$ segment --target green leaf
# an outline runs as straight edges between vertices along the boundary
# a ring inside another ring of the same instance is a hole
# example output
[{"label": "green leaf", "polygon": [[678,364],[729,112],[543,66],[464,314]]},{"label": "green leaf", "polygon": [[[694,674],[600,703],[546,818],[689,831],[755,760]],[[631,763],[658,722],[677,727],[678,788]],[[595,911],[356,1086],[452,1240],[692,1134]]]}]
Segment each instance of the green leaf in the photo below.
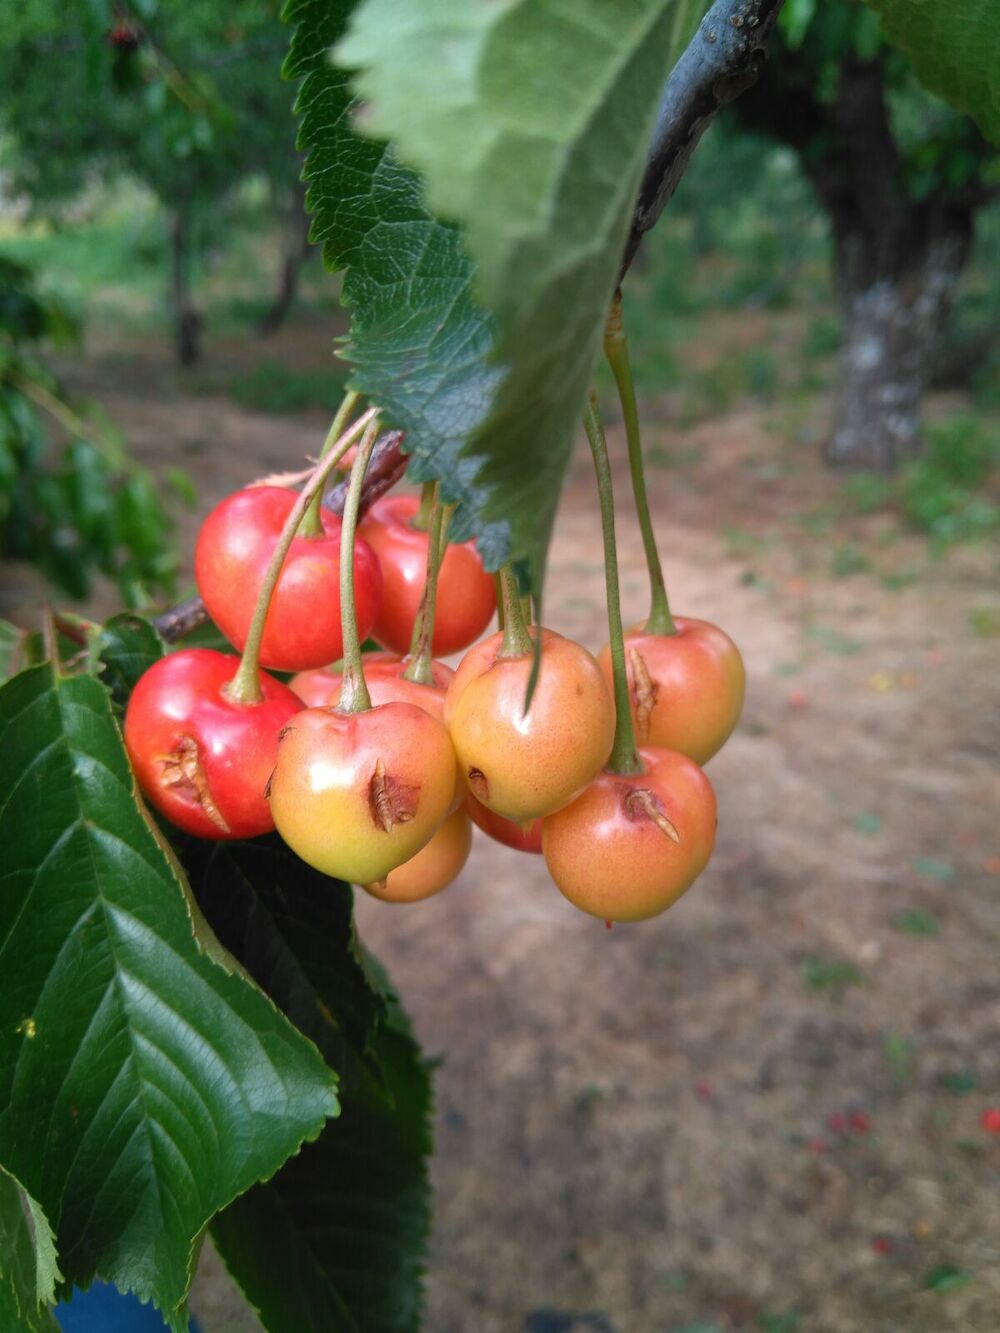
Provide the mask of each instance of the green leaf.
[{"label": "green leaf", "polygon": [[976,120],[986,138],[1000,144],[1000,28],[995,0],[867,0],[880,14],[885,35],[911,58],[918,77],[931,90]]},{"label": "green leaf", "polygon": [[56,1283],[61,1280],[51,1228],[41,1208],[21,1188],[11,1175],[0,1169],[0,1328],[32,1333],[41,1330],[54,1330],[59,1328],[47,1307],[54,1301]]},{"label": "green leaf", "polygon": [[276,838],[240,844],[189,844],[182,853],[201,904],[223,943],[239,956],[266,992],[315,1043],[340,1074],[341,1116],[269,1181],[251,1190],[214,1219],[211,1233],[224,1260],[271,1333],[402,1333],[420,1328],[422,1262],[429,1222],[429,1196],[425,1160],[430,1147],[428,1123],[430,1092],[428,1071],[377,963],[361,951],[353,930],[351,889],[306,867]]},{"label": "green leaf", "polygon": [[27,632],[4,620],[0,620],[0,680],[4,680],[18,671],[22,663],[23,653]]},{"label": "green leaf", "polygon": [[928,1271],[923,1280],[922,1285],[926,1290],[941,1291],[953,1290],[967,1284],[971,1279],[971,1273],[949,1264],[941,1264]]},{"label": "green leaf", "polygon": [[894,927],[901,932],[920,937],[929,937],[937,934],[939,929],[938,919],[933,912],[922,909],[909,909],[896,912],[891,919]]},{"label": "green leaf", "polygon": [[181,875],[137,804],[134,785],[106,690],[90,676],[62,678],[46,665],[23,673],[0,688],[0,1095],[0,1159],[53,1219],[67,1282],[87,1286],[97,1274],[158,1304],[175,1331],[187,1327],[183,1309],[197,1237],[213,1214],[256,1181],[268,1177],[336,1112],[335,1080],[314,1048],[224,956],[186,900]]},{"label": "green leaf", "polygon": [[[427,205],[412,174],[378,143],[362,144],[350,128],[352,107],[344,76],[326,63],[326,49],[341,38],[348,5],[292,0],[287,16],[300,22],[287,71],[308,76],[299,99],[315,236],[327,239],[327,262],[346,267],[345,295],[355,312],[348,356],[359,366],[352,381],[382,403],[416,455],[415,478],[441,477],[446,498],[459,499],[491,567],[510,553],[540,585],[553,516],[624,247],[660,87],[692,23],[693,5],[672,0],[632,0],[626,10],[609,0],[582,0],[570,7],[543,0],[460,6],[441,0],[401,7],[390,0],[369,0],[354,11],[350,35],[337,46],[337,62],[358,67],[364,131],[391,139],[402,159],[424,174]],[[435,222],[431,212],[466,226],[469,253],[478,261],[475,290],[459,232]]]},{"label": "green leaf", "polygon": [[102,681],[107,685],[116,704],[124,706],[140,676],[166,653],[166,646],[154,627],[138,614],[122,613],[110,619],[101,627],[98,645]]}]

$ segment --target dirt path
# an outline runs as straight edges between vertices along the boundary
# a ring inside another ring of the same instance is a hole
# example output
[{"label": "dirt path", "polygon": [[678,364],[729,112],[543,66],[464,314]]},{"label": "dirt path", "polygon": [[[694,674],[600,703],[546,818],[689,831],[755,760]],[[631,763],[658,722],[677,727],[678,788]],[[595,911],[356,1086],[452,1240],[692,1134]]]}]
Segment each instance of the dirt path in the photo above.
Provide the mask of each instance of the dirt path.
[{"label": "dirt path", "polygon": [[[1000,1104],[1000,905],[998,591],[995,551],[963,549],[936,563],[884,519],[828,519],[836,488],[805,447],[779,444],[760,413],[740,412],[681,437],[653,429],[650,442],[685,451],[686,465],[651,472],[653,507],[674,529],[663,541],[675,608],[719,621],[743,647],[751,685],[740,732],[709,768],[721,802],[718,852],[690,895],[658,922],[606,931],[565,904],[536,860],[479,839],[463,878],[440,898],[410,910],[359,902],[360,929],[391,969],[428,1052],[446,1057],[437,1077],[436,1223],[428,1284],[430,1333],[668,1333],[763,1329],[770,1333],[995,1333],[1000,1323],[1000,1139],[980,1127],[983,1108]],[[241,478],[284,466],[316,447],[320,422],[280,421],[235,410],[225,399],[106,392],[107,407],[147,457],[180,462],[198,478],[202,512]],[[602,573],[589,472],[577,459],[556,536],[548,595],[549,623],[596,648],[602,641]],[[209,1333],[253,1327],[228,1301],[224,1281],[208,1273],[195,1296]],[[621,539],[626,610],[637,618],[645,606],[641,548],[623,507]],[[833,580],[830,556],[845,541],[862,546],[874,570]]]}]

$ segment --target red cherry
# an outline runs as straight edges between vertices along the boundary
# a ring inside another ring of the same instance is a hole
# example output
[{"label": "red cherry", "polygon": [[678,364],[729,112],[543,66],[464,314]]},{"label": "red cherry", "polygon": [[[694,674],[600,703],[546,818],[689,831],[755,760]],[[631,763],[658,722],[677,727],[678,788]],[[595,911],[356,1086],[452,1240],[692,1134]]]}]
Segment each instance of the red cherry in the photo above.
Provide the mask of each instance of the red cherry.
[{"label": "red cherry", "polygon": [[265,699],[261,703],[245,705],[231,701],[224,692],[239,667],[238,657],[206,649],[190,649],[167,655],[144,673],[131,694],[124,721],[124,740],[141,789],[152,804],[177,826],[198,836],[217,839],[250,838],[274,829],[265,791],[276,761],[280,731],[304,705],[290,689],[264,673],[259,676]]},{"label": "red cherry", "polygon": [[645,746],[639,750],[645,771],[634,776],[602,771],[575,801],[543,820],[543,851],[550,874],[561,892],[576,906],[598,918],[613,921],[637,921],[657,915],[676,902],[707,865],[713,848],[716,824],[716,801],[710,781],[695,763],[679,753]]},{"label": "red cherry", "polygon": [[986,1131],[993,1134],[1000,1134],[1000,1107],[987,1108],[982,1114],[981,1121],[982,1128]]},{"label": "red cherry", "polygon": [[[413,495],[389,495],[375,502],[358,527],[359,534],[371,545],[381,562],[384,580],[384,598],[374,626],[374,637],[386,647],[402,655],[409,651],[414,624],[426,578],[428,534],[410,525],[419,508],[419,499]],[[493,577],[485,571],[473,541],[447,545],[439,572],[432,652],[437,656],[445,656],[470,646],[487,627],[496,607]]]},{"label": "red cherry", "polygon": [[[745,693],[745,671],[738,648],[724,631],[704,620],[674,616],[677,633],[670,635],[646,634],[641,626],[632,627],[624,636],[630,698],[638,742],[678,751],[702,765],[719,750],[739,720]],[[597,657],[610,686],[612,679],[610,653],[606,646]]]},{"label": "red cherry", "polygon": [[[208,515],[199,533],[195,553],[195,577],[210,617],[229,640],[242,651],[265,572],[284,524],[297,498],[296,493],[274,485],[242,489],[224,500]],[[324,535],[314,537],[295,536],[271,601],[263,636],[260,660],[263,666],[284,671],[297,671],[324,666],[342,654],[339,581],[341,520],[325,509],[320,511]],[[355,543],[354,580],[359,635],[362,640],[370,634],[381,601],[382,580],[377,557],[365,541]]]},{"label": "red cherry", "polygon": [[[449,666],[438,662],[432,662],[433,685],[426,685],[406,680],[404,674],[409,660],[387,652],[364,654],[364,673],[373,705],[397,701],[413,703],[429,712],[439,720],[443,720],[444,693],[455,673]],[[336,706],[343,676],[334,667],[318,670],[298,673],[290,682],[290,688],[311,707]]]},{"label": "red cherry", "polygon": [[863,1134],[869,1132],[871,1126],[869,1116],[863,1112],[853,1112],[850,1117],[850,1127],[854,1132]]},{"label": "red cherry", "polygon": [[468,792],[465,798],[465,807],[473,822],[484,832],[496,841],[522,852],[538,854],[542,853],[542,820],[535,819],[528,827],[524,827],[490,810]]}]

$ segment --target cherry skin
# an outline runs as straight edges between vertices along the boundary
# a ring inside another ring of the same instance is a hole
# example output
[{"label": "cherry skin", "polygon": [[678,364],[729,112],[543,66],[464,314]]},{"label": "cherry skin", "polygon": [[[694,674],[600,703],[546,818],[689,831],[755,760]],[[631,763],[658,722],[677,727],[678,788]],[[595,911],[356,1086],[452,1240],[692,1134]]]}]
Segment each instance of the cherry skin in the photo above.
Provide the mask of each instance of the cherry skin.
[{"label": "cherry skin", "polygon": [[526,853],[542,854],[542,820],[535,820],[524,827],[493,812],[479,802],[471,793],[467,791],[464,804],[466,811],[476,825],[491,838],[507,846]]},{"label": "cherry skin", "polygon": [[390,871],[384,883],[363,886],[369,894],[383,901],[399,903],[411,903],[431,897],[452,883],[463,867],[471,850],[472,840],[471,821],[463,810],[457,810],[448,817],[426,845],[410,860]]},{"label": "cherry skin", "polygon": [[[634,626],[625,633],[626,664],[633,719],[638,742],[678,751],[702,765],[726,742],[740,718],[745,694],[745,668],[737,646],[725,632],[705,620],[675,616],[676,635],[646,634],[642,626]],[[610,686],[612,679],[610,651],[606,646],[597,657]]]},{"label": "cherry skin", "polygon": [[679,898],[708,864],[714,844],[717,806],[712,785],[701,769],[685,755],[649,746],[639,749],[646,772],[638,775],[624,775],[603,771],[574,802],[543,821],[543,851],[550,874],[565,898],[582,910],[605,921],[637,921],[658,915]]},{"label": "cherry skin", "polygon": [[456,757],[444,726],[425,710],[410,703],[392,702],[349,715],[330,708],[309,708],[297,714],[283,734],[270,787],[270,806],[277,830],[286,842],[308,864],[332,877],[367,885],[384,880],[390,871],[412,858],[432,837],[453,806],[456,781]]},{"label": "cherry skin", "polygon": [[146,798],[172,822],[189,833],[212,839],[250,838],[272,831],[275,825],[264,793],[276,760],[280,731],[304,705],[286,686],[261,672],[260,680],[265,699],[257,705],[232,702],[224,692],[239,667],[238,657],[206,649],[192,649],[175,652],[155,663],[141,677],[131,695],[124,719],[124,741],[138,781]]},{"label": "cherry skin", "polygon": [[534,656],[501,657],[503,634],[495,634],[470,650],[461,663],[445,698],[445,719],[468,786],[479,801],[493,811],[519,824],[548,814],[571,801],[606,762],[612,748],[615,724],[613,700],[595,660],[581,645],[544,629],[537,686],[527,715],[523,709]]},{"label": "cherry skin", "polygon": [[[442,722],[445,691],[455,673],[449,666],[436,662],[432,663],[432,685],[408,681],[404,676],[409,660],[384,651],[364,654],[365,677],[372,703],[379,704],[395,701],[409,702],[423,708]],[[290,688],[310,706],[336,706],[343,678],[336,667],[299,673],[290,681]]]},{"label": "cherry skin", "polygon": [[[372,632],[377,641],[400,655],[408,651],[426,577],[428,534],[410,525],[420,506],[415,495],[388,495],[375,502],[359,525],[359,534],[371,545],[381,562],[384,580],[384,597]],[[486,572],[473,541],[447,545],[439,570],[432,650],[436,656],[445,656],[470,646],[487,627],[496,609],[494,578]]]},{"label": "cherry skin", "polygon": [[[195,571],[198,588],[213,621],[236,648],[243,649],[264,575],[284,523],[298,498],[294,492],[275,486],[253,486],[235,493],[215,507],[202,525],[195,548]],[[342,655],[339,581],[341,520],[328,511],[321,509],[322,536],[294,538],[269,607],[260,653],[261,665],[288,672],[320,667]],[[359,634],[363,640],[372,630],[381,600],[382,582],[378,559],[365,541],[355,543],[354,580]]]}]

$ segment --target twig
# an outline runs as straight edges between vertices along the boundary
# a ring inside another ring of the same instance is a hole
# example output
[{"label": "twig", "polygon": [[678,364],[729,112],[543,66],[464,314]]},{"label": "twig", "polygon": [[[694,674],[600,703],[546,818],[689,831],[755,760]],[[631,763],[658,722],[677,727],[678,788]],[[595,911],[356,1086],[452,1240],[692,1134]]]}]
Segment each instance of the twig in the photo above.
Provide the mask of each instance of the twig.
[{"label": "twig", "polygon": [[766,59],[764,49],[783,0],[715,0],[668,77],[663,90],[652,141],[619,276],[619,284],[629,268],[644,235],[655,225],[681,178],[696,145],[721,108],[755,83]]},{"label": "twig", "polygon": [[[403,432],[390,430],[377,441],[366,476],[361,498],[360,513],[364,512],[399,481],[405,470],[408,461],[401,451]],[[195,596],[167,610],[153,620],[154,627],[165,641],[175,643],[209,620],[202,598]],[[348,485],[343,481],[327,492],[324,503],[333,513],[342,514]]]}]

